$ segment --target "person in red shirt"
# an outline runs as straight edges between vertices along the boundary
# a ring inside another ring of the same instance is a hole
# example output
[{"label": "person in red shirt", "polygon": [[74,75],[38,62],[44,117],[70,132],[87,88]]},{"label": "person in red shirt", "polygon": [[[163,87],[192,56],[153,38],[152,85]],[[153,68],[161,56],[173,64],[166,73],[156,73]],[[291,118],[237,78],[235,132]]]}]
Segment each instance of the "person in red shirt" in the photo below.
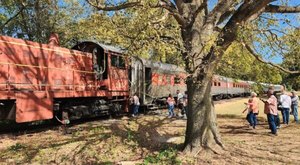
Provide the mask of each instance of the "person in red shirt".
[{"label": "person in red shirt", "polygon": [[169,96],[167,99],[168,108],[169,114],[168,118],[171,118],[175,116],[174,111],[175,100],[170,93]]},{"label": "person in red shirt", "polygon": [[256,116],[258,115],[259,111],[259,102],[257,96],[256,98],[257,94],[254,92],[251,93],[251,97],[248,101],[248,103],[244,103],[248,106],[248,112],[247,119],[249,122],[251,127],[252,126],[254,130],[257,124],[257,120]]},{"label": "person in red shirt", "polygon": [[261,98],[261,101],[263,101],[265,105],[264,108],[264,113],[268,115],[267,116],[269,127],[271,129],[271,133],[275,135],[277,135],[277,130],[275,122],[275,118],[278,114],[277,103],[277,99],[273,94],[273,90],[268,90],[267,97],[268,95],[268,99],[266,100],[262,100]]}]

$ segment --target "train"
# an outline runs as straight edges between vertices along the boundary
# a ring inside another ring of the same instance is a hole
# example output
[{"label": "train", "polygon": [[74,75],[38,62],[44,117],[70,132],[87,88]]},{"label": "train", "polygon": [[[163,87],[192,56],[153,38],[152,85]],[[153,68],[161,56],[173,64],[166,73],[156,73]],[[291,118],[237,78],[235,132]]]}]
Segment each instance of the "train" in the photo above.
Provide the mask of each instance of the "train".
[{"label": "train", "polygon": [[[164,106],[168,95],[173,94],[178,90],[182,92],[186,91],[186,85],[185,81],[187,74],[183,68],[175,65],[158,62],[154,62],[135,56],[130,56],[126,55],[126,50],[119,47],[109,45],[96,41],[88,40],[79,42],[70,49],[59,46],[59,38],[57,34],[51,34],[48,44],[44,44],[0,35],[0,120],[12,120],[18,123],[30,122],[57,118],[78,119],[86,117],[117,114],[131,111],[129,102],[131,95],[136,94],[140,97],[141,109],[148,110],[154,110]],[[236,80],[222,76],[214,75],[212,82],[212,98],[218,99],[249,95],[251,91],[251,85],[255,82]],[[280,90],[282,85],[275,85],[275,90]],[[265,84],[266,88],[271,84]]]}]

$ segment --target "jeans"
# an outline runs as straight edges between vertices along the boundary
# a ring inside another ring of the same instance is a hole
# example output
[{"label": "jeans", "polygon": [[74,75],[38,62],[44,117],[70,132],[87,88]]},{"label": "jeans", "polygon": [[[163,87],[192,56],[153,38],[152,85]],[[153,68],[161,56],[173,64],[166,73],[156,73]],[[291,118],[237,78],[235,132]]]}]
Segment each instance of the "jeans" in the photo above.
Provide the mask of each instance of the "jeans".
[{"label": "jeans", "polygon": [[257,123],[256,114],[255,114],[252,112],[250,112],[247,116],[247,121],[249,122],[250,126],[252,126],[254,129]]},{"label": "jeans", "polygon": [[292,105],[292,110],[295,122],[299,123],[297,122],[299,122],[298,115],[298,105]]},{"label": "jeans", "polygon": [[253,128],[255,128],[258,122],[257,121],[257,117],[258,113],[253,113]]},{"label": "jeans", "polygon": [[168,108],[169,113],[169,117],[175,116],[174,111],[174,105],[169,105]]},{"label": "jeans", "polygon": [[277,132],[277,130],[275,122],[275,116],[271,114],[267,114],[267,117],[270,130],[271,128],[271,133],[274,134],[278,133]]},{"label": "jeans", "polygon": [[139,105],[133,105],[133,115],[137,115],[138,113]]},{"label": "jeans", "polygon": [[187,114],[186,113],[187,106],[186,108],[186,106],[182,106],[181,113],[183,115]]},{"label": "jeans", "polygon": [[282,109],[283,123],[286,124],[290,123],[289,122],[289,114],[290,116],[289,112],[289,108],[282,108]]}]

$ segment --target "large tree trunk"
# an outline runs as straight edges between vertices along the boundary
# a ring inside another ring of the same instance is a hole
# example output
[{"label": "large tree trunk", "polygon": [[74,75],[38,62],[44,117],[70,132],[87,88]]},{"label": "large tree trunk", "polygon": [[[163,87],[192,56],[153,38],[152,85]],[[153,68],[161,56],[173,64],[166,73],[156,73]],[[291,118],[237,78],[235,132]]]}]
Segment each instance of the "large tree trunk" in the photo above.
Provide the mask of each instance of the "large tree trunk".
[{"label": "large tree trunk", "polygon": [[[223,145],[217,129],[216,118],[214,107],[211,95],[211,82],[216,64],[219,59],[215,58],[221,54],[215,50],[215,45],[209,44],[209,43],[213,38],[214,31],[211,24],[204,25],[204,17],[197,16],[192,26],[188,26],[182,27],[182,37],[186,51],[182,55],[186,65],[186,70],[189,74],[187,79],[188,101],[187,119],[186,135],[184,145],[184,153],[190,155],[195,155],[203,149],[209,149],[214,152],[216,152],[217,146],[223,148]],[[204,11],[199,14],[204,16]]]},{"label": "large tree trunk", "polygon": [[[209,149],[216,153],[216,146],[223,148],[223,145],[220,138],[217,127],[216,118],[214,107],[211,95],[211,82],[212,74],[208,74],[203,73],[203,75],[198,75],[197,78],[190,78],[187,80],[187,84],[189,100],[187,116],[188,116],[185,141],[184,146],[184,153],[189,154],[195,155],[203,149]],[[200,76],[203,79],[199,79]]]}]

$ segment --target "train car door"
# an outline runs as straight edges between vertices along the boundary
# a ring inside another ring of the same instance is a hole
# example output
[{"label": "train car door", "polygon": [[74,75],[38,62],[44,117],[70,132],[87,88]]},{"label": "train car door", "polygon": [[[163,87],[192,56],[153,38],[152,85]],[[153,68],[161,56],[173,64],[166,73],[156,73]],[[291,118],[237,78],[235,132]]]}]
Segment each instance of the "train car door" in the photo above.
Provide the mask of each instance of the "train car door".
[{"label": "train car door", "polygon": [[136,93],[139,97],[142,103],[144,103],[144,81],[145,83],[144,76],[144,68],[143,61],[137,57],[133,57],[131,60],[131,74],[130,91],[131,92],[130,94],[132,95]]},{"label": "train car door", "polygon": [[152,69],[147,67],[145,69],[145,85],[146,93],[149,93],[151,91],[152,77]]}]

